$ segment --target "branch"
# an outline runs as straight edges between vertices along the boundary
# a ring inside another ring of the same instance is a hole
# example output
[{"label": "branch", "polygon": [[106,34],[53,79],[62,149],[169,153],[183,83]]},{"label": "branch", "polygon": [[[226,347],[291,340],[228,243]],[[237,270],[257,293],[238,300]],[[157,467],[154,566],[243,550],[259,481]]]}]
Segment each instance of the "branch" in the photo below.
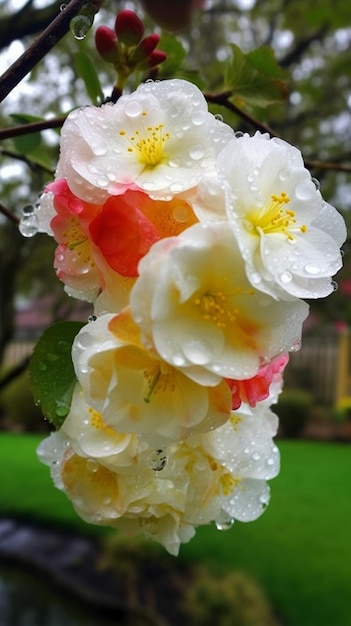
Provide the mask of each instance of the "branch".
[{"label": "branch", "polygon": [[62,4],[61,0],[56,0],[51,4],[45,8],[37,9],[33,8],[31,0],[28,3],[14,14],[1,17],[0,22],[0,49],[7,47],[10,43],[16,39],[22,39],[27,36],[37,33],[46,28],[59,12],[60,6]]},{"label": "branch", "polygon": [[67,116],[63,116],[61,117],[51,118],[47,120],[43,120],[26,124],[16,126],[5,129],[0,129],[0,140],[2,140],[14,137],[33,133],[48,129],[59,128],[62,126]]},{"label": "branch", "polygon": [[19,218],[10,211],[1,203],[0,204],[0,213],[17,225],[18,225],[20,221]]},{"label": "branch", "polygon": [[337,171],[342,172],[351,173],[351,165],[346,165],[335,162],[323,162],[316,160],[305,160],[305,166],[309,169],[316,169]]},{"label": "branch", "polygon": [[[256,129],[262,132],[271,134],[269,136],[280,138],[280,135],[276,132],[268,125],[258,120],[248,113],[235,105],[230,101],[230,97],[234,94],[230,91],[218,93],[219,94],[204,93],[207,102],[216,104],[224,107],[234,113],[239,117],[247,122]],[[323,162],[316,160],[305,160],[305,166],[309,169],[315,169],[330,170],[349,173],[351,172],[351,165],[346,165],[335,162]]]},{"label": "branch", "polygon": [[32,44],[4,73],[0,78],[0,102],[2,102],[11,91],[64,36],[69,31],[71,19],[77,15],[84,5],[90,4],[98,10],[103,0],[71,0],[65,9],[61,12]]},{"label": "branch", "polygon": [[244,111],[231,102],[230,99],[233,95],[232,91],[227,91],[218,94],[204,93],[204,97],[206,98],[207,102],[215,104],[222,106],[226,108],[237,115],[242,119],[249,123],[250,125],[264,133],[269,133],[273,137],[279,137],[279,135],[269,126],[258,120],[245,111]]}]

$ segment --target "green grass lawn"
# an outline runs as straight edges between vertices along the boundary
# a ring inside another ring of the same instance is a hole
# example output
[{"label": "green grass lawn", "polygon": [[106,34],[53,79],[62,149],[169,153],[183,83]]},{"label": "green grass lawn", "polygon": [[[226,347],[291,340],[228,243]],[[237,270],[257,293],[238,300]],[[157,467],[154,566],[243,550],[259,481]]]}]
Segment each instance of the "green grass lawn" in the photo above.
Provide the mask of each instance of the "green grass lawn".
[{"label": "green grass lawn", "polygon": [[[272,496],[270,505],[264,515],[257,521],[249,524],[236,523],[230,531],[220,532],[213,527],[200,528],[194,539],[181,549],[181,558],[194,561],[204,561],[214,566],[218,562],[228,567],[248,571],[261,583],[288,626],[351,626],[351,445],[293,441],[278,441],[282,459],[282,468],[279,477],[271,482]],[[86,525],[78,519],[66,497],[52,486],[48,468],[38,462],[34,453],[39,436],[0,434],[0,515],[10,514],[71,527],[88,532],[94,531],[94,527]]]}]

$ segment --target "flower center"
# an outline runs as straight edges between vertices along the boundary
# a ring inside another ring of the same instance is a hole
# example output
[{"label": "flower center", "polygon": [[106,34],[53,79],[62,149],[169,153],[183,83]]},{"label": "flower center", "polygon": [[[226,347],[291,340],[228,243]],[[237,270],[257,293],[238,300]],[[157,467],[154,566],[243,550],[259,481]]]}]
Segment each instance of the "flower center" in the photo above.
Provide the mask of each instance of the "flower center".
[{"label": "flower center", "polygon": [[[135,153],[141,163],[152,167],[159,164],[162,160],[164,155],[164,146],[170,137],[170,133],[164,131],[164,124],[159,124],[155,126],[148,126],[140,130],[135,130],[134,135],[128,136],[125,130],[121,130],[119,133],[122,137],[125,136],[129,144],[127,149],[129,153]],[[143,116],[147,116],[147,113],[143,111]]]},{"label": "flower center", "polygon": [[225,328],[228,323],[236,322],[241,312],[239,307],[231,302],[231,297],[239,295],[252,295],[255,293],[253,289],[246,290],[240,287],[238,287],[230,291],[230,299],[228,299],[228,295],[222,291],[214,292],[207,292],[200,296],[196,296],[193,303],[200,309],[203,319],[214,323],[219,328]]},{"label": "flower center", "polygon": [[144,400],[146,403],[150,403],[152,395],[157,393],[159,391],[167,392],[175,390],[175,386],[172,377],[172,368],[166,363],[161,362],[158,366],[152,367],[144,371],[144,377],[146,380],[148,387],[148,392]]},{"label": "flower center", "polygon": [[279,195],[271,195],[271,203],[267,209],[259,210],[248,215],[251,230],[253,226],[254,231],[258,234],[262,232],[265,234],[282,234],[286,236],[288,240],[293,241],[294,237],[291,231],[298,229],[303,233],[308,229],[306,225],[300,226],[296,225],[295,212],[285,207],[291,201],[286,193],[283,192]]},{"label": "flower center", "polygon": [[78,257],[81,257],[82,262],[91,266],[91,268],[95,267],[95,263],[91,255],[90,243],[87,237],[83,231],[77,219],[71,217],[68,227],[62,232],[62,236],[64,240],[64,243],[70,251],[76,250],[75,251]]}]

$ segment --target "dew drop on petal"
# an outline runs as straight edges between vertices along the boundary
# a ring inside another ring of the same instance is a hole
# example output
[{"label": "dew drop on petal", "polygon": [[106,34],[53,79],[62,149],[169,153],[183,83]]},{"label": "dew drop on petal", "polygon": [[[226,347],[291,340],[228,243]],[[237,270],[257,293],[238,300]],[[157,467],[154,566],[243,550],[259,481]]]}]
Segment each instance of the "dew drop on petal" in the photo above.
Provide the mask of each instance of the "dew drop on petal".
[{"label": "dew drop on petal", "polygon": [[335,281],[331,281],[331,285],[332,287],[334,292],[338,290],[338,283]]},{"label": "dew drop on petal", "polygon": [[189,155],[191,159],[196,160],[197,160],[201,159],[204,155],[204,150],[202,145],[198,144],[199,145],[192,146],[189,151]]},{"label": "dew drop on petal", "polygon": [[174,353],[176,354],[173,354],[171,359],[172,363],[175,367],[181,367],[181,366],[185,365],[185,360],[183,356],[179,353]]},{"label": "dew drop on petal", "polygon": [[311,179],[317,190],[320,190],[320,183],[318,179],[314,178]]},{"label": "dew drop on petal", "polygon": [[280,180],[284,181],[288,179],[290,176],[291,172],[290,168],[284,168],[280,170],[278,174]]},{"label": "dew drop on petal", "polygon": [[234,134],[236,138],[242,138],[244,136],[244,132],[240,131],[236,131]]},{"label": "dew drop on petal", "polygon": [[124,111],[126,115],[130,118],[134,118],[139,117],[142,113],[143,109],[141,104],[139,101],[135,100],[130,100],[125,106]]},{"label": "dew drop on petal", "polygon": [[287,272],[283,272],[280,276],[280,279],[283,284],[287,284],[291,282],[292,278],[292,277],[291,273],[286,271]]},{"label": "dew drop on petal", "polygon": [[170,184],[170,191],[173,193],[179,193],[183,191],[184,190],[184,186],[181,182],[177,181],[174,182]]},{"label": "dew drop on petal", "polygon": [[86,464],[88,472],[89,471],[94,473],[98,471],[99,464],[93,459],[87,459]]},{"label": "dew drop on petal", "polygon": [[167,456],[164,450],[160,449],[158,449],[153,451],[150,455],[149,461],[151,469],[156,472],[162,471],[165,467],[167,463]]},{"label": "dew drop on petal", "polygon": [[301,348],[301,342],[298,338],[297,340],[295,340],[290,348],[290,351],[295,352],[299,351]]},{"label": "dew drop on petal", "polygon": [[319,274],[320,270],[320,266],[316,264],[313,263],[309,263],[304,266],[304,268],[305,272],[309,274],[314,275]]}]

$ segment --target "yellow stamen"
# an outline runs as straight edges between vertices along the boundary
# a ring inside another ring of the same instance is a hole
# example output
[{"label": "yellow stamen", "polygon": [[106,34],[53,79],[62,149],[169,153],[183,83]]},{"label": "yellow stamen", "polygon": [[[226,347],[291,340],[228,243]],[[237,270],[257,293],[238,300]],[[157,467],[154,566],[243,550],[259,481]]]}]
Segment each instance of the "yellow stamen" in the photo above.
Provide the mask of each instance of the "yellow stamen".
[{"label": "yellow stamen", "polygon": [[232,296],[243,295],[252,295],[256,292],[252,289],[245,290],[238,286],[235,290],[231,290],[228,294],[222,291],[212,292],[207,292],[200,296],[196,296],[194,300],[195,305],[200,308],[204,320],[211,321],[219,328],[225,328],[228,323],[236,322],[238,317],[240,314],[240,309],[232,303]]},{"label": "yellow stamen", "polygon": [[282,234],[286,236],[289,241],[293,241],[294,237],[292,231],[298,229],[304,234],[307,230],[307,226],[305,225],[298,226],[296,223],[295,212],[284,207],[291,201],[289,197],[284,191],[279,195],[271,195],[271,203],[268,208],[254,211],[248,215],[249,221],[254,228],[254,232],[258,234],[260,231],[266,234]]},{"label": "yellow stamen", "polygon": [[228,472],[223,474],[220,478],[220,484],[224,495],[227,496],[236,488],[241,481],[241,479],[233,476],[229,473]]},{"label": "yellow stamen", "polygon": [[[126,150],[130,153],[135,152],[140,162],[146,165],[152,167],[159,164],[162,160],[164,156],[164,146],[170,137],[170,133],[164,131],[164,124],[161,123],[155,126],[149,126],[145,127],[141,130],[135,130],[134,135],[128,136],[125,130],[123,129],[118,132],[121,137],[126,136],[129,144]],[[144,111],[143,116],[148,115]]]}]

